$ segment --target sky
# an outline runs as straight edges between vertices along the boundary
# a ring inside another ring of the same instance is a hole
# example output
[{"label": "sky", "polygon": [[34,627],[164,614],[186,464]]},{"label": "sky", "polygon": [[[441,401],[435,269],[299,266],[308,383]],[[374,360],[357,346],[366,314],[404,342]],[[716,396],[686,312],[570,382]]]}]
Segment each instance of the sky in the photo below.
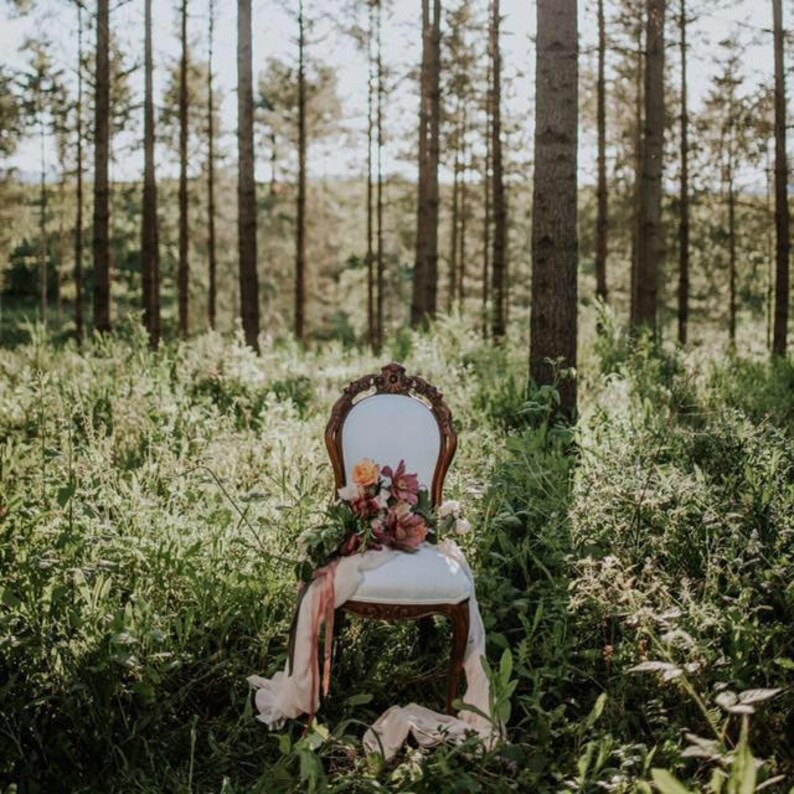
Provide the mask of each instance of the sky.
[{"label": "sky", "polygon": [[[352,22],[351,0],[305,0],[306,17],[316,21],[309,37],[308,57],[321,60],[336,69],[345,118],[345,133],[335,140],[310,148],[309,165],[312,176],[326,178],[363,172],[366,159],[366,56],[341,29]],[[771,36],[762,29],[771,27],[771,2],[765,0],[699,0],[706,12],[691,26],[691,97],[694,110],[702,102],[714,73],[718,42],[735,31],[749,43],[744,62],[749,92],[772,74]],[[417,118],[416,81],[409,76],[421,58],[420,0],[391,0],[383,25],[384,61],[395,76],[387,101],[385,127],[393,135],[384,152],[385,171],[413,177],[416,167],[407,158],[403,133],[409,140]],[[531,160],[535,8],[531,0],[502,0],[503,23],[502,44],[505,70],[509,87],[504,97],[504,112],[520,121],[523,133],[511,143],[519,160]],[[32,14],[14,19],[6,2],[0,8],[0,62],[18,68],[25,64],[20,48],[27,37],[42,35],[54,41],[56,58],[73,81],[77,42],[75,7],[67,0],[36,0]],[[296,26],[294,10],[298,0],[253,0],[254,75],[264,69],[267,58],[295,59]],[[232,154],[236,121],[236,3],[232,0],[216,0],[215,70],[223,101],[221,108],[222,146]],[[155,97],[162,96],[166,75],[179,58],[177,3],[154,0]],[[112,7],[111,30],[132,60],[143,61],[143,1],[128,0]],[[143,158],[139,128],[114,140],[118,162],[113,167],[113,179],[137,179],[142,172]],[[208,0],[189,0],[189,30],[194,57],[205,61]],[[586,76],[595,42],[595,0],[579,0],[582,75]],[[580,146],[580,182],[594,181],[594,131],[583,128]],[[23,144],[8,164],[32,175],[38,171],[39,146],[34,137]],[[173,153],[159,146],[158,176],[170,176],[177,172]],[[133,89],[142,96],[143,71],[138,69],[131,77]],[[267,154],[260,151],[257,177],[267,179]],[[763,179],[760,174],[747,174],[748,183]],[[48,149],[48,162],[54,164],[54,152]],[[670,51],[673,67],[677,71],[674,50]],[[607,0],[607,19],[614,10]]]}]

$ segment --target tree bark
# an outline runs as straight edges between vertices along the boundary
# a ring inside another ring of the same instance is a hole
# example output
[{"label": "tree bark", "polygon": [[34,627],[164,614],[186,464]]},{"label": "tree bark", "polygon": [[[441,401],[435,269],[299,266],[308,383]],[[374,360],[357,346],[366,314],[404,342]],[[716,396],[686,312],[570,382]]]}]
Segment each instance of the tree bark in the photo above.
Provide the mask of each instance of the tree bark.
[{"label": "tree bark", "polygon": [[144,172],[141,243],[141,256],[144,321],[149,337],[150,346],[156,349],[160,340],[160,302],[158,284],[159,259],[157,221],[157,190],[154,153],[155,145],[155,129],[153,87],[152,20],[152,0],[145,0],[145,33],[144,60],[145,82],[144,117]]},{"label": "tree bark", "polygon": [[367,220],[367,249],[366,254],[368,339],[370,346],[374,348],[376,343],[375,308],[375,273],[374,250],[374,228],[373,205],[374,188],[373,181],[373,158],[372,154],[374,134],[373,85],[374,80],[373,49],[374,27],[374,2],[370,1],[368,5],[367,64],[368,68],[367,77]]},{"label": "tree bark", "polygon": [[306,297],[305,287],[306,277],[306,224],[305,220],[306,200],[306,97],[305,74],[305,25],[303,0],[299,0],[299,51],[298,74],[298,180],[297,203],[296,260],[295,287],[295,325],[294,330],[296,338],[299,342],[304,342],[305,307]]},{"label": "tree bark", "polygon": [[377,148],[376,215],[377,238],[376,259],[377,287],[376,318],[377,338],[374,351],[379,354],[384,344],[384,283],[385,273],[384,250],[383,217],[383,164],[382,160],[384,144],[383,129],[383,105],[385,88],[384,81],[382,51],[382,9],[381,0],[376,0],[376,73],[377,77],[376,110],[376,144]]},{"label": "tree bark", "polygon": [[[577,158],[578,124],[577,0],[537,0],[536,124],[534,145],[535,175],[533,194],[532,238],[532,295],[530,337],[530,377],[536,385],[555,383],[555,369],[547,360],[560,361],[566,367],[576,367],[577,327]],[[561,408],[570,418],[576,413],[576,380],[568,377],[560,384]]]},{"label": "tree bark", "polygon": [[207,185],[208,193],[208,254],[209,276],[208,318],[210,328],[214,330],[216,326],[217,300],[217,263],[216,240],[215,165],[215,123],[213,59],[215,15],[215,5],[214,0],[209,0],[208,83],[208,158],[207,169],[208,181]]},{"label": "tree bark", "polygon": [[494,339],[503,338],[506,332],[506,263],[507,217],[506,197],[504,190],[501,133],[501,56],[499,39],[501,18],[499,0],[493,0],[490,32],[492,53],[492,94],[491,145],[493,176],[493,247],[491,267],[492,318],[491,331]]},{"label": "tree bark", "polygon": [[606,271],[608,236],[608,195],[606,165],[606,99],[605,76],[606,44],[606,31],[604,7],[604,0],[598,0],[598,65],[597,88],[597,145],[598,151],[597,162],[597,211],[596,234],[596,294],[603,302],[607,301],[607,276]]},{"label": "tree bark", "polygon": [[460,163],[460,144],[458,118],[460,111],[460,100],[458,99],[456,111],[455,126],[455,149],[453,170],[452,202],[451,207],[450,230],[449,281],[447,300],[447,313],[451,312],[457,296],[458,268],[459,195]]},{"label": "tree bark", "polygon": [[47,205],[46,166],[46,136],[44,119],[43,94],[43,75],[39,75],[39,84],[37,89],[39,93],[37,101],[38,107],[40,154],[39,226],[38,264],[39,272],[40,310],[40,319],[43,324],[47,325],[48,295],[48,249],[46,219]]},{"label": "tree bark", "polygon": [[[487,338],[489,330],[490,270],[490,256],[491,244],[490,239],[491,217],[491,187],[492,183],[491,168],[491,124],[493,100],[491,38],[489,34],[488,41],[487,74],[486,79],[487,86],[485,104],[485,156],[483,180],[483,203],[484,207],[483,226],[482,299],[482,332],[483,338]],[[493,14],[489,4],[489,20]]]},{"label": "tree bark", "polygon": [[775,94],[775,208],[776,254],[775,311],[772,350],[773,356],[786,356],[790,292],[790,217],[787,192],[788,174],[786,130],[786,98],[784,52],[784,34],[782,14],[782,0],[772,0],[774,32]]},{"label": "tree bark", "polygon": [[109,0],[97,0],[96,39],[95,115],[94,122],[94,173],[93,248],[94,267],[93,308],[95,329],[102,332],[111,331],[110,289],[109,200],[110,94],[109,33]]},{"label": "tree bark", "polygon": [[187,17],[188,0],[181,0],[181,46],[179,108],[179,149],[180,163],[179,186],[179,256],[178,277],[179,327],[181,336],[186,339],[189,329],[189,248],[188,188],[187,181],[188,123],[189,106],[187,78],[188,62]]},{"label": "tree bark", "polygon": [[467,245],[467,225],[469,208],[468,199],[468,185],[467,181],[468,167],[468,150],[467,146],[468,126],[468,114],[466,105],[464,103],[462,121],[462,132],[461,136],[462,142],[462,158],[460,184],[460,204],[459,259],[457,295],[459,310],[463,314],[466,291],[465,283],[466,279]]},{"label": "tree bark", "polygon": [[259,353],[258,335],[259,331],[259,297],[257,263],[257,242],[256,189],[254,171],[252,57],[251,24],[251,0],[238,0],[238,46],[237,55],[238,77],[238,247],[240,263],[239,275],[242,321],[246,343]]},{"label": "tree bark", "polygon": [[76,166],[76,211],[74,235],[74,273],[75,295],[75,335],[78,346],[82,345],[84,333],[83,302],[83,275],[82,271],[83,253],[83,133],[82,113],[83,93],[83,49],[82,2],[78,2],[77,6],[78,18],[78,67],[77,72],[78,88],[76,112],[76,133],[77,137]]},{"label": "tree bark", "polygon": [[661,226],[662,176],[665,113],[664,102],[664,21],[666,0],[647,0],[646,58],[645,83],[645,122],[643,135],[637,278],[637,298],[632,325],[636,328],[647,327],[655,336],[657,329],[657,299],[659,271],[664,245]]},{"label": "tree bark", "polygon": [[632,201],[632,234],[630,280],[630,318],[632,322],[636,314],[638,297],[637,290],[637,277],[639,257],[640,219],[640,205],[642,189],[642,175],[643,108],[644,95],[643,88],[645,71],[644,64],[645,55],[644,50],[642,17],[639,18],[637,26],[636,50],[637,66],[635,77],[634,173],[634,183]]},{"label": "tree bark", "polygon": [[680,47],[681,69],[680,167],[680,183],[679,254],[678,315],[678,343],[683,346],[688,343],[689,297],[689,248],[690,244],[689,201],[689,127],[687,61],[687,33],[686,0],[680,0]]},{"label": "tree bark", "polygon": [[421,86],[418,196],[416,250],[411,311],[411,327],[423,325],[435,317],[436,309],[438,270],[438,216],[439,200],[438,177],[439,144],[440,84],[440,0],[433,0],[433,16],[432,25],[430,19],[429,0],[422,0],[423,28],[423,47],[421,77]]},{"label": "tree bark", "polygon": [[[736,199],[734,181],[734,174],[733,151],[729,152],[727,185],[728,191],[728,227],[729,249],[729,337],[731,348],[735,350],[736,336],[737,296],[737,276],[736,272],[737,264],[736,239]],[[729,146],[733,147],[733,141],[729,139]]]}]

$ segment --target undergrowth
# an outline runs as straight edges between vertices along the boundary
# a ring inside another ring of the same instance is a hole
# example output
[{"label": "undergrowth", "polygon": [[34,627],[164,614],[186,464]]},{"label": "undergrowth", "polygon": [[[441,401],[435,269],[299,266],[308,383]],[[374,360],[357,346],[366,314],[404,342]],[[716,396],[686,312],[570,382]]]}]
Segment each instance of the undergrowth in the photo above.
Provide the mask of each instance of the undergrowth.
[{"label": "undergrowth", "polygon": [[362,752],[363,728],[389,705],[414,701],[441,708],[449,630],[440,622],[428,639],[414,626],[352,621],[343,629],[344,652],[334,665],[331,693],[310,732],[298,721],[271,735],[254,717],[246,675],[270,675],[283,666],[295,589],[293,568],[296,537],[319,516],[333,488],[322,439],[329,408],[345,383],[384,362],[340,344],[305,353],[292,345],[268,343],[258,358],[236,340],[211,334],[152,354],[136,326],[94,341],[84,354],[35,332],[30,343],[0,356],[0,785],[23,791],[494,791],[787,791],[794,781],[794,450],[792,442],[792,365],[727,358],[709,366],[603,328],[596,352],[580,363],[580,418],[575,428],[557,420],[554,389],[527,390],[524,350],[488,347],[457,320],[443,320],[427,335],[400,334],[391,355],[442,389],[455,417],[461,444],[445,490],[464,504],[476,530],[463,542],[476,574],[495,686],[507,724],[506,742],[487,754],[473,741],[429,751],[409,748],[389,764]]}]

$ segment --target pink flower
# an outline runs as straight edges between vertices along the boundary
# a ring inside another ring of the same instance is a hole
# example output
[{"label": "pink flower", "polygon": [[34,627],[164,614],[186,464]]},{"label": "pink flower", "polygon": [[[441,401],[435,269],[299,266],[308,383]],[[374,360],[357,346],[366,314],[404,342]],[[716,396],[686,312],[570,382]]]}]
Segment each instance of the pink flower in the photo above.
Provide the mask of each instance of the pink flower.
[{"label": "pink flower", "polygon": [[388,466],[382,468],[382,474],[391,479],[391,492],[393,497],[400,501],[413,505],[417,504],[419,487],[418,478],[416,473],[406,474],[405,460],[401,460],[395,472]]}]

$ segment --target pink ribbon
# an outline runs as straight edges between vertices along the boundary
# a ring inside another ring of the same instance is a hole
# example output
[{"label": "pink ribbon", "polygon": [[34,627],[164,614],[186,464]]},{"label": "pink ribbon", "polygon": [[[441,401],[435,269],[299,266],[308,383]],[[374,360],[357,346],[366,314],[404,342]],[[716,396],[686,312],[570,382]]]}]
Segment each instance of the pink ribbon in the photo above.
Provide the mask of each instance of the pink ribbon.
[{"label": "pink ribbon", "polygon": [[[317,660],[319,645],[319,632],[321,624],[325,622],[325,632],[322,686],[323,697],[327,696],[330,684],[330,679],[335,607],[335,591],[334,587],[335,571],[339,562],[338,558],[313,572],[313,578],[317,583],[319,590],[318,601],[312,615],[312,659]],[[316,706],[319,691],[318,668],[315,660],[312,665],[311,707],[308,722],[309,726],[315,717]]]}]

